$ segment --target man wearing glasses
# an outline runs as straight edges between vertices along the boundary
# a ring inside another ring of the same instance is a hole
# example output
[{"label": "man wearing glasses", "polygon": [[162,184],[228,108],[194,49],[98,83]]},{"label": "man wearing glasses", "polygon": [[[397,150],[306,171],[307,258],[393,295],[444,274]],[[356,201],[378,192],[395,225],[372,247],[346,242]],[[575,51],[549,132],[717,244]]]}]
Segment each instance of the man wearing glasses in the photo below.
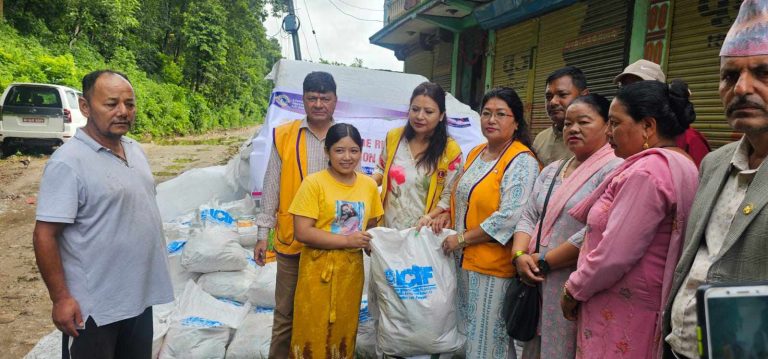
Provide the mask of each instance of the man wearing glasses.
[{"label": "man wearing glasses", "polygon": [[327,167],[328,157],[324,150],[324,141],[328,130],[334,123],[333,115],[337,101],[335,80],[328,72],[312,72],[305,77],[303,84],[303,104],[306,115],[304,119],[290,121],[273,129],[273,146],[265,174],[261,213],[256,218],[258,229],[258,242],[254,249],[254,257],[259,265],[264,266],[269,230],[275,229],[274,247],[277,254],[277,271],[273,328],[269,358],[288,358],[290,350],[294,296],[298,278],[299,256],[303,245],[295,240],[293,234],[293,218],[288,209],[303,179],[310,174],[323,170]]}]

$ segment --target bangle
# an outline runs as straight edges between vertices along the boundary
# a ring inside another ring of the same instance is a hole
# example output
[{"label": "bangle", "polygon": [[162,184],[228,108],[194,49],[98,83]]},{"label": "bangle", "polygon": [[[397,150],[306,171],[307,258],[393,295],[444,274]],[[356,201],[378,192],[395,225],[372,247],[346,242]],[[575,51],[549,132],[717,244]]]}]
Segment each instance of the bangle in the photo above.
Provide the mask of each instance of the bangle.
[{"label": "bangle", "polygon": [[464,248],[468,246],[469,244],[469,243],[465,241],[464,234],[464,232],[462,232],[457,234],[458,241],[458,245],[460,248]]},{"label": "bangle", "polygon": [[426,218],[431,221],[433,220],[433,216],[432,218],[429,214],[425,214],[421,217],[424,218]]},{"label": "bangle", "polygon": [[518,250],[514,252],[512,260],[513,264],[515,262],[517,258],[523,255],[527,254],[527,252],[523,250]]}]

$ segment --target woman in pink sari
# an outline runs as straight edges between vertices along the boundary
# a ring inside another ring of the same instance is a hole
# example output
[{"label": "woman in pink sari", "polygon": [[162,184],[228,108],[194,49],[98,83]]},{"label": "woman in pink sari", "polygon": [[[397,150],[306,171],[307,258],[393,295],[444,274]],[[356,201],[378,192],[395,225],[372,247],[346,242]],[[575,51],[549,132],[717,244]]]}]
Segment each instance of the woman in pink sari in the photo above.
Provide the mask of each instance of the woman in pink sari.
[{"label": "woman in pink sari", "polygon": [[675,137],[686,130],[696,117],[685,82],[674,80],[670,86],[657,81],[642,81],[621,88],[610,106],[608,137],[616,156],[626,159],[592,194],[569,211],[572,216],[588,225],[576,268],[564,285],[561,306],[566,319],[577,320],[577,358],[654,358],[660,355],[660,319],[670,287],[674,269],[679,258],[686,223],[697,185],[697,168],[689,156],[676,146]]}]

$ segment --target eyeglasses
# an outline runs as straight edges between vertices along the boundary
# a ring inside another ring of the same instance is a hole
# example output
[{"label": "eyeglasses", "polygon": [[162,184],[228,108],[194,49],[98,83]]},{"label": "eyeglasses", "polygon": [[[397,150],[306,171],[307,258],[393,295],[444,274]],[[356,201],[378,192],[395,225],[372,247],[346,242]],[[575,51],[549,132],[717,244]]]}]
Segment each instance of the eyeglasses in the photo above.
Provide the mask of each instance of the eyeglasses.
[{"label": "eyeglasses", "polygon": [[331,103],[329,102],[333,101],[333,97],[329,96],[312,96],[308,97],[303,98],[309,103],[314,103],[318,101],[318,99],[321,103],[326,104]]},{"label": "eyeglasses", "polygon": [[496,114],[487,111],[483,111],[480,115],[482,119],[487,120],[495,116],[497,120],[503,121],[507,117],[511,118],[515,117],[513,115],[509,115],[504,113],[494,113]]}]

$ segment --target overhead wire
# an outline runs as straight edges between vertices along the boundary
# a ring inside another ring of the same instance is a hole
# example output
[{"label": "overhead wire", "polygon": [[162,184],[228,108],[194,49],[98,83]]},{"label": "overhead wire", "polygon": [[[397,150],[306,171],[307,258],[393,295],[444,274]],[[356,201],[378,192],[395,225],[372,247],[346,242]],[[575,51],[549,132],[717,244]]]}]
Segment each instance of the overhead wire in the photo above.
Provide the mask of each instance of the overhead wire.
[{"label": "overhead wire", "polygon": [[354,15],[348,13],[343,10],[336,5],[333,1],[334,0],[328,0],[331,4],[334,7],[340,12],[345,15],[360,21],[377,22],[383,22],[382,20],[366,19],[360,18]]},{"label": "overhead wire", "polygon": [[[280,33],[282,30],[282,28],[278,22],[276,17],[270,17],[267,19],[271,19],[274,20],[275,23],[278,24],[277,27],[278,28],[275,34],[271,35],[267,34],[268,37],[273,38],[277,38],[277,37]],[[266,23],[264,24],[265,30],[267,30],[267,28]]]},{"label": "overhead wire", "polygon": [[[305,6],[304,10],[307,15],[308,19],[310,23],[310,27],[318,50],[319,56],[322,60],[322,54],[316,32],[313,26],[313,24],[308,6],[306,0],[303,0]],[[307,46],[309,46],[308,43]]]},{"label": "overhead wire", "polygon": [[377,9],[367,8],[350,4],[346,2],[343,0],[336,0],[343,4],[353,8],[370,11],[383,12],[383,9]]},{"label": "overhead wire", "polygon": [[288,49],[284,41],[290,37],[288,33],[282,30],[282,25],[280,21],[277,17],[272,17],[278,29],[277,33],[275,35],[279,43],[281,51],[281,55],[286,58],[289,57]]},{"label": "overhead wire", "polygon": [[[306,52],[309,57],[310,57],[310,61],[314,61],[313,57],[309,48],[309,43],[307,39],[306,34],[303,27],[300,27],[300,30],[304,39],[306,46]],[[300,47],[300,43],[299,41],[299,45]]]},{"label": "overhead wire", "polygon": [[278,35],[280,35],[280,33],[282,30],[283,29],[278,29],[276,33],[272,35],[267,35],[268,37],[273,38],[277,38]]}]

